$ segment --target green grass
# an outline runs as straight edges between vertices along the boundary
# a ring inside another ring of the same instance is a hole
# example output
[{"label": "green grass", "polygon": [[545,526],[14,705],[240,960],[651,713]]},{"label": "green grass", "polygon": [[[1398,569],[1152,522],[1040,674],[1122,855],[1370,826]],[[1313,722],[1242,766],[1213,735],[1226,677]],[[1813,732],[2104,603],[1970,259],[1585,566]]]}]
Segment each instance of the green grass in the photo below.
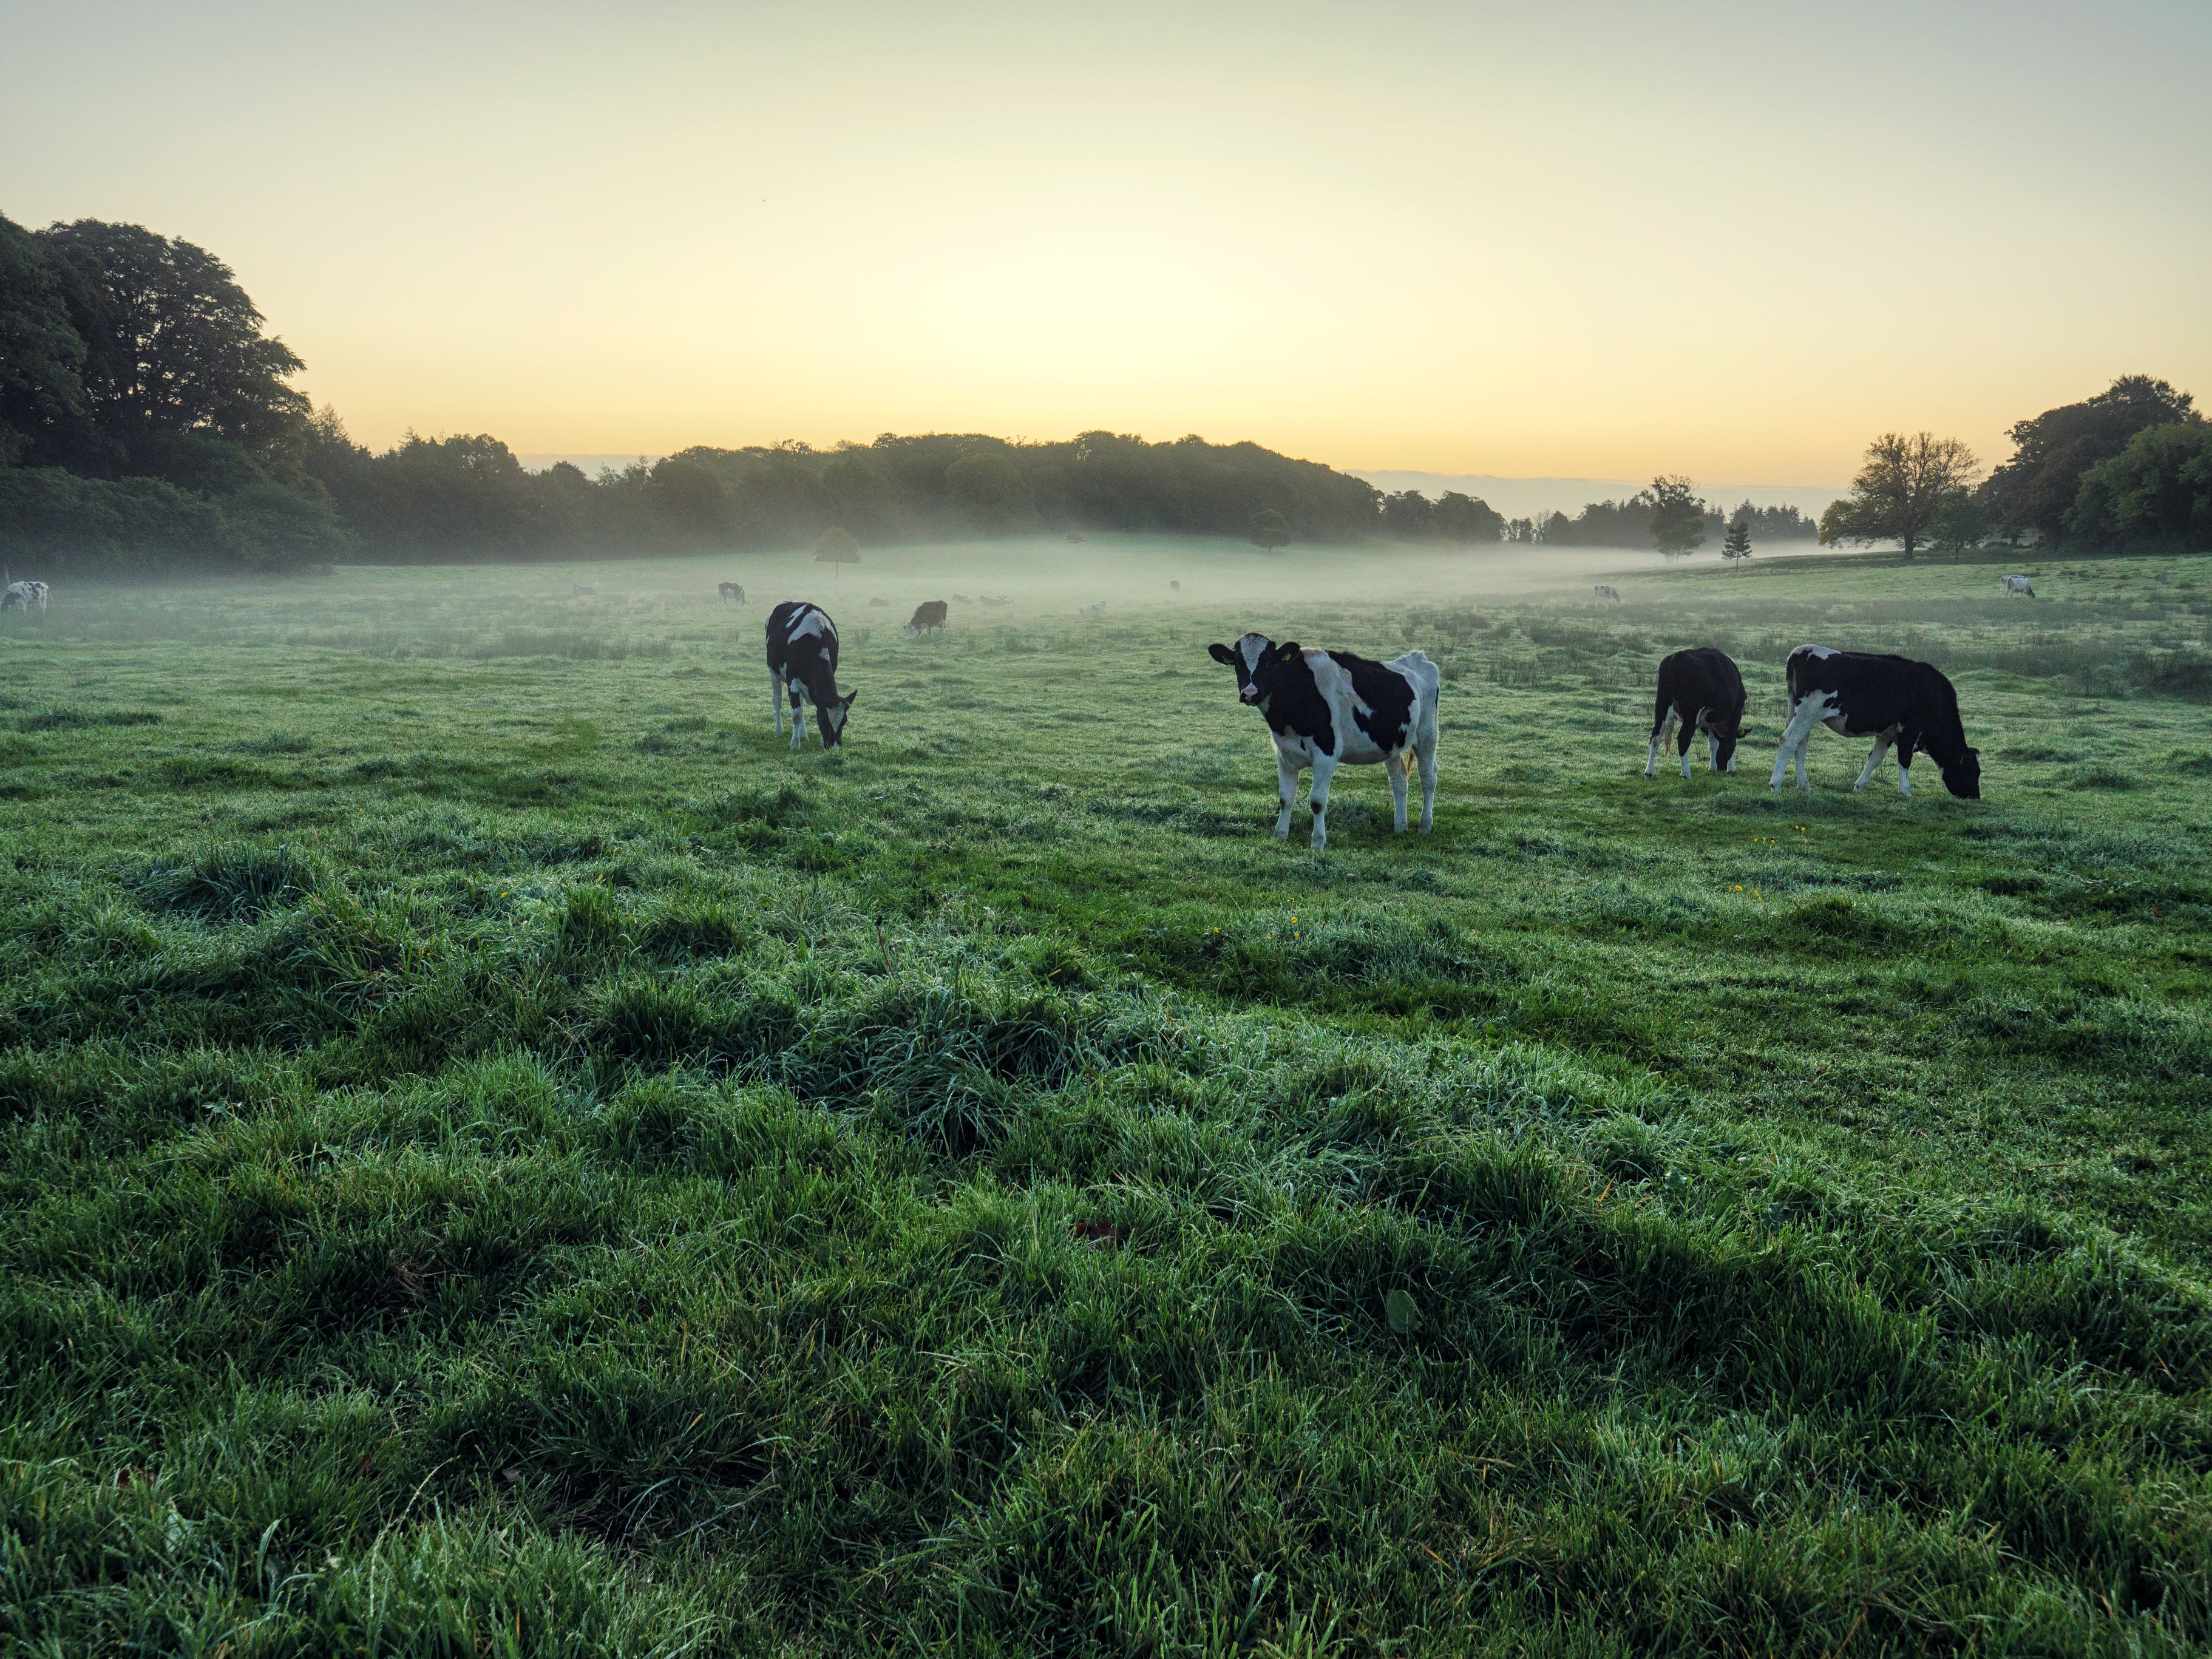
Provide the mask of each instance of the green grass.
[{"label": "green grass", "polygon": [[[2212,1642],[2212,1177],[2203,826],[2212,808],[2211,558],[1921,566],[1817,559],[1625,574],[1620,611],[1587,606],[1589,576],[1440,555],[1292,556],[1104,538],[1065,546],[878,551],[839,580],[793,557],[551,568],[348,571],[291,586],[64,592],[0,641],[0,1651],[186,1653],[2183,1654]],[[1436,834],[1394,838],[1379,769],[1340,774],[1326,856],[1271,840],[1275,775],[1261,726],[1203,647],[1248,628],[1382,654],[1419,643],[1447,667]],[[1862,750],[1820,736],[1813,795],[1768,793],[1782,655],[1802,638],[1929,654],[1956,676],[1986,799],[1850,790]],[[1708,640],[1740,653],[1755,728],[1735,778],[1641,777],[1656,655]],[[757,628],[783,593],[820,595],[844,624],[850,744],[793,757],[769,729]],[[908,642],[906,610],[955,589],[1014,597]],[[1999,568],[2032,573],[2035,605],[1996,597]],[[735,574],[756,603],[725,613],[712,583]]]}]

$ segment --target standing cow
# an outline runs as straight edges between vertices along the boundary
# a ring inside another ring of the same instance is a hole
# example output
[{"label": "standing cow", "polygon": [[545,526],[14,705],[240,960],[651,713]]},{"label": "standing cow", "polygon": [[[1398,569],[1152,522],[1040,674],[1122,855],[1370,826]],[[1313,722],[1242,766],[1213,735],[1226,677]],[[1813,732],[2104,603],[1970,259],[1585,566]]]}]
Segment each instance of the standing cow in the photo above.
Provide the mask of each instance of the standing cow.
[{"label": "standing cow", "polygon": [[1302,648],[1296,641],[1278,645],[1258,633],[1248,633],[1233,646],[1211,645],[1212,658],[1237,672],[1240,700],[1260,709],[1270,729],[1278,754],[1281,810],[1273,831],[1277,839],[1287,838],[1299,772],[1311,766],[1312,848],[1326,847],[1326,813],[1331,781],[1338,764],[1383,764],[1392,789],[1396,831],[1407,828],[1407,773],[1418,760],[1423,790],[1420,830],[1431,830],[1437,775],[1438,667],[1418,650],[1384,664],[1342,652]]},{"label": "standing cow", "polygon": [[2002,593],[2006,597],[2023,597],[2033,600],[2035,597],[2029,578],[2022,574],[2007,574],[2001,577]]},{"label": "standing cow", "polygon": [[815,707],[822,747],[839,746],[856,692],[840,696],[835,685],[839,646],[836,627],[825,611],[811,603],[787,601],[775,607],[766,624],[766,647],[776,734],[782,735],[782,698],[787,690],[792,711],[791,748],[795,751],[804,747],[803,705],[811,702]]},{"label": "standing cow", "polygon": [[946,624],[949,609],[945,600],[926,601],[918,605],[904,631],[907,637],[913,638],[922,633],[931,631],[941,632]]},{"label": "standing cow", "polygon": [[1616,586],[1605,584],[1595,584],[1593,587],[1593,603],[1618,605],[1622,603],[1621,597]]},{"label": "standing cow", "polygon": [[1657,757],[1665,748],[1669,730],[1678,722],[1681,776],[1686,781],[1691,777],[1690,747],[1693,732],[1703,732],[1707,738],[1709,769],[1733,773],[1747,697],[1741,673],[1734,660],[1716,647],[1695,647],[1675,652],[1664,659],[1660,667],[1653,724],[1644,777],[1654,778]]},{"label": "standing cow", "polygon": [[33,580],[9,580],[0,596],[0,612],[13,609],[21,609],[27,614],[34,605],[43,616],[47,610],[49,590],[46,582]]},{"label": "standing cow", "polygon": [[1794,757],[1801,790],[1810,790],[1805,751],[1813,726],[1822,723],[1843,736],[1873,736],[1875,744],[1854,788],[1863,789],[1893,743],[1896,747],[1900,793],[1911,796],[1909,767],[1916,748],[1934,758],[1951,793],[1967,799],[1980,798],[1978,751],[1966,742],[1954,687],[1934,665],[1894,655],[1844,652],[1808,644],[1791,652],[1785,668],[1791,714],[1784,732],[1771,783],[1778,791]]},{"label": "standing cow", "polygon": [[726,605],[733,602],[740,606],[745,605],[745,593],[742,585],[734,581],[726,580],[718,583],[718,593],[722,603]]}]

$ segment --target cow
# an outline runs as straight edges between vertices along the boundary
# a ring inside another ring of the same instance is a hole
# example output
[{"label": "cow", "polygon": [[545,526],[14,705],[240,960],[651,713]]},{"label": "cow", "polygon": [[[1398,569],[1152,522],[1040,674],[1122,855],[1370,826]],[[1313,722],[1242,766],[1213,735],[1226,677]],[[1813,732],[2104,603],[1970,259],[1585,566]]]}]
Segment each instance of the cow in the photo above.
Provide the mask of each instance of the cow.
[{"label": "cow", "polygon": [[2006,574],[2000,578],[2002,595],[2006,597],[2023,597],[2033,600],[2035,595],[2028,577],[2021,574]]},{"label": "cow", "polygon": [[1276,839],[1287,839],[1299,772],[1311,766],[1312,848],[1321,850],[1327,845],[1326,815],[1331,781],[1338,765],[1382,763],[1392,789],[1395,831],[1407,829],[1407,776],[1411,763],[1418,762],[1424,795],[1419,827],[1425,835],[1432,828],[1437,771],[1438,668],[1418,649],[1386,663],[1370,660],[1346,652],[1303,648],[1294,641],[1279,645],[1259,633],[1247,633],[1233,646],[1212,644],[1209,654],[1237,672],[1240,700],[1260,709],[1270,729],[1278,754],[1280,810],[1274,830]]},{"label": "cow", "polygon": [[958,603],[966,604],[972,602],[969,596],[956,592],[951,596],[952,600]]},{"label": "cow", "polygon": [[1931,665],[1894,655],[1843,652],[1822,646],[1803,645],[1790,653],[1785,671],[1791,714],[1783,735],[1771,783],[1778,792],[1794,756],[1800,790],[1810,790],[1805,752],[1813,725],[1823,724],[1843,736],[1873,736],[1875,744],[1854,787],[1863,791],[1893,743],[1896,746],[1900,793],[1911,796],[1909,767],[1916,748],[1933,757],[1951,794],[1965,799],[1980,799],[1978,751],[1966,742],[1954,688],[1946,677]]},{"label": "cow", "polygon": [[926,631],[942,631],[947,622],[947,605],[944,600],[926,601],[918,605],[904,631],[907,637],[912,638]]},{"label": "cow", "polygon": [[842,735],[857,691],[840,696],[835,685],[839,646],[836,627],[826,612],[811,603],[787,600],[774,607],[766,624],[766,647],[776,734],[782,735],[782,696],[787,690],[792,711],[792,750],[803,748],[802,707],[806,702],[814,703],[822,748],[842,745]]},{"label": "cow", "polygon": [[572,587],[572,595],[575,597],[586,597],[596,596],[599,591],[596,586],[575,584]]},{"label": "cow", "polygon": [[1593,603],[1618,605],[1622,602],[1620,594],[1614,586],[1602,584],[1593,585]]},{"label": "cow", "polygon": [[981,605],[991,607],[1004,607],[1011,604],[1010,597],[1003,595],[997,596],[980,595],[978,601]]},{"label": "cow", "polygon": [[0,613],[10,610],[22,610],[27,615],[34,604],[42,615],[46,613],[48,605],[49,588],[44,581],[33,580],[9,580],[0,596]]},{"label": "cow", "polygon": [[1693,732],[1703,732],[1707,738],[1709,770],[1733,773],[1747,697],[1738,665],[1721,650],[1705,646],[1669,653],[1660,665],[1656,704],[1644,777],[1655,777],[1656,759],[1667,744],[1668,731],[1678,723],[1681,776],[1686,781],[1691,777],[1690,750]]},{"label": "cow", "polygon": [[1103,601],[1079,607],[1079,614],[1087,616],[1103,614],[1107,607]]},{"label": "cow", "polygon": [[1181,586],[1179,580],[1170,580],[1170,588],[1172,592],[1180,592]]},{"label": "cow", "polygon": [[867,602],[868,606],[872,608],[889,608],[890,602],[881,597],[878,596],[870,598]]},{"label": "cow", "polygon": [[733,602],[741,606],[745,604],[745,592],[741,585],[734,581],[725,580],[718,583],[718,593],[722,603],[726,605]]}]

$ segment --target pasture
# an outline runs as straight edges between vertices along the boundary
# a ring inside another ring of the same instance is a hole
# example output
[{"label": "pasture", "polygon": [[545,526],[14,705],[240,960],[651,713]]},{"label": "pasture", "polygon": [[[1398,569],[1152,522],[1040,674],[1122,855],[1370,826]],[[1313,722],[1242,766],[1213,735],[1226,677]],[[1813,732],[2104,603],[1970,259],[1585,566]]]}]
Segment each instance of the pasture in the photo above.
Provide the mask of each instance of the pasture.
[{"label": "pasture", "polygon": [[[2185,1654],[2212,1644],[2212,1195],[2205,823],[2212,813],[2212,558],[1913,565],[1821,557],[1665,570],[1631,557],[1257,551],[1100,537],[1085,543],[876,550],[839,575],[795,556],[590,566],[348,570],[291,583],[65,592],[0,632],[0,1645],[37,1653]],[[1418,645],[1444,667],[1436,833],[1395,838],[1379,767],[1338,773],[1326,855],[1275,842],[1273,751],[1206,646],[1247,629],[1386,657]],[[1952,799],[1924,757],[1909,803],[1888,769],[1854,796],[1863,745],[1815,733],[1813,794],[1769,793],[1784,654],[1804,640],[1929,657],[1956,679],[1985,799]],[[1657,658],[1692,642],[1729,649],[1751,689],[1736,775],[1642,776]],[[847,746],[793,756],[770,731],[760,624],[783,596],[819,600],[842,628]],[[903,637],[915,603],[957,592],[1008,605],[955,604],[942,636]]]}]

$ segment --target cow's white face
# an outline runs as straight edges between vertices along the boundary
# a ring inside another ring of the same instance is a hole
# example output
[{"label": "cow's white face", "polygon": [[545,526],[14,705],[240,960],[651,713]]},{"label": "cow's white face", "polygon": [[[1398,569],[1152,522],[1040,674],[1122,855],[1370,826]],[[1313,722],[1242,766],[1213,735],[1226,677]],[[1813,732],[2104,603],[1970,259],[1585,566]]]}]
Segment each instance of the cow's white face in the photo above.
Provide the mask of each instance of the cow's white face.
[{"label": "cow's white face", "polygon": [[1239,640],[1235,649],[1239,660],[1239,695],[1242,701],[1250,704],[1261,701],[1262,694],[1256,682],[1256,675],[1263,657],[1271,647],[1272,641],[1256,633],[1249,633]]},{"label": "cow's white face", "polygon": [[856,690],[818,709],[825,747],[840,744],[850,708],[858,696]]}]

